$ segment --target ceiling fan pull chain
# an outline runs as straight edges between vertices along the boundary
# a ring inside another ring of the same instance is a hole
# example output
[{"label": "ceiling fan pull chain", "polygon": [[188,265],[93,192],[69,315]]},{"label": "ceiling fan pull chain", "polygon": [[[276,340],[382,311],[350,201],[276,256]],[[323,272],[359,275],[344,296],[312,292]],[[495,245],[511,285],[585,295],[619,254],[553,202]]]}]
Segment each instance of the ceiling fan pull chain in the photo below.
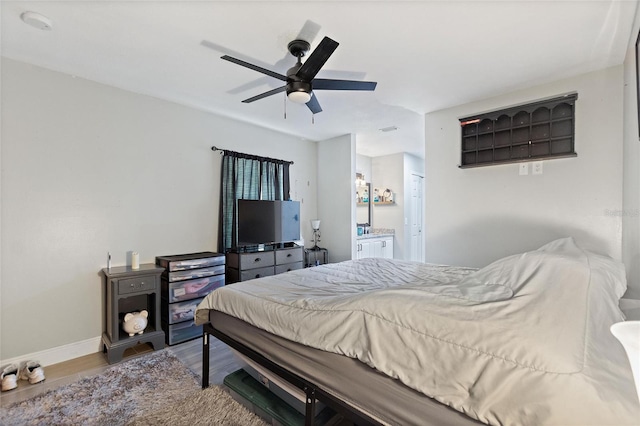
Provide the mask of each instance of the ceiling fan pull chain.
[{"label": "ceiling fan pull chain", "polygon": [[315,119],[315,114],[312,113],[312,124],[315,124],[315,120],[314,117]]},{"label": "ceiling fan pull chain", "polygon": [[287,118],[286,113],[287,99],[286,92],[285,95],[283,99],[284,99],[284,119],[286,119]]}]

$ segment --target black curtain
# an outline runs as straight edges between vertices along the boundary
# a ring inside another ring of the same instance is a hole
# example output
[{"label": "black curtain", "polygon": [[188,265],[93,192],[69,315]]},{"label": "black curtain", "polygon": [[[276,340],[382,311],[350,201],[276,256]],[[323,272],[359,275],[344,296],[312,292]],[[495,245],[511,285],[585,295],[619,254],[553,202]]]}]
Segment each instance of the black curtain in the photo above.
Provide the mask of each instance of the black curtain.
[{"label": "black curtain", "polygon": [[254,156],[225,150],[222,160],[221,175],[221,198],[220,202],[218,251],[223,253],[237,246],[237,199],[270,200],[290,200],[289,167],[291,163],[286,161]]}]

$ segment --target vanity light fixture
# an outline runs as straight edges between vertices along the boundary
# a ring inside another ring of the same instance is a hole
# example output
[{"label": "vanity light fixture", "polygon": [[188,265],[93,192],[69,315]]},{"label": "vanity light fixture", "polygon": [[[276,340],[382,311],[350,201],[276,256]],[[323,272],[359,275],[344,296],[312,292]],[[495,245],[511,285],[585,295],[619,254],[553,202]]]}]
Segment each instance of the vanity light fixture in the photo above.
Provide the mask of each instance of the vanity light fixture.
[{"label": "vanity light fixture", "polygon": [[48,31],[52,30],[53,23],[50,19],[43,15],[36,12],[26,11],[20,15],[22,21],[31,26],[38,29]]}]

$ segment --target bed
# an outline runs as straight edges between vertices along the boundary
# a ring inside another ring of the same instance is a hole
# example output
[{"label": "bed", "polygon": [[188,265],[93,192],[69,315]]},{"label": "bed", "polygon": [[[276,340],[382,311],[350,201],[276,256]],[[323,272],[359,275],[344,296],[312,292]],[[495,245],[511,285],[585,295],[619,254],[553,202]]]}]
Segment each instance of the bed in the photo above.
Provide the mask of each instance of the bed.
[{"label": "bed", "polygon": [[[358,424],[383,424],[458,425],[483,423],[494,425],[607,425],[639,424],[640,410],[630,368],[623,349],[609,332],[610,324],[625,320],[618,303],[626,288],[624,266],[608,258],[580,249],[570,237],[552,242],[537,250],[501,259],[479,270],[383,259],[364,259],[320,266],[226,286],[210,293],[196,309],[196,323],[204,325],[203,366],[203,387],[208,379],[208,334],[213,335],[307,393],[308,413],[312,413],[316,399],[351,415]],[[307,415],[307,424],[313,424],[313,415]]]}]

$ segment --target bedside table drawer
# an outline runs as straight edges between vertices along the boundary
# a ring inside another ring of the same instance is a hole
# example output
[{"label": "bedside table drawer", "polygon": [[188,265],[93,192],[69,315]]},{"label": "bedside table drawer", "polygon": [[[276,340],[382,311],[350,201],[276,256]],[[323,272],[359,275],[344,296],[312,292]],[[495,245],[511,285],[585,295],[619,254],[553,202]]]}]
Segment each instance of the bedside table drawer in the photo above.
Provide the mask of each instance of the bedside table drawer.
[{"label": "bedside table drawer", "polygon": [[151,276],[145,276],[143,277],[139,277],[127,279],[122,279],[118,281],[118,294],[126,294],[150,290],[154,290],[156,287],[155,281],[155,277]]}]

